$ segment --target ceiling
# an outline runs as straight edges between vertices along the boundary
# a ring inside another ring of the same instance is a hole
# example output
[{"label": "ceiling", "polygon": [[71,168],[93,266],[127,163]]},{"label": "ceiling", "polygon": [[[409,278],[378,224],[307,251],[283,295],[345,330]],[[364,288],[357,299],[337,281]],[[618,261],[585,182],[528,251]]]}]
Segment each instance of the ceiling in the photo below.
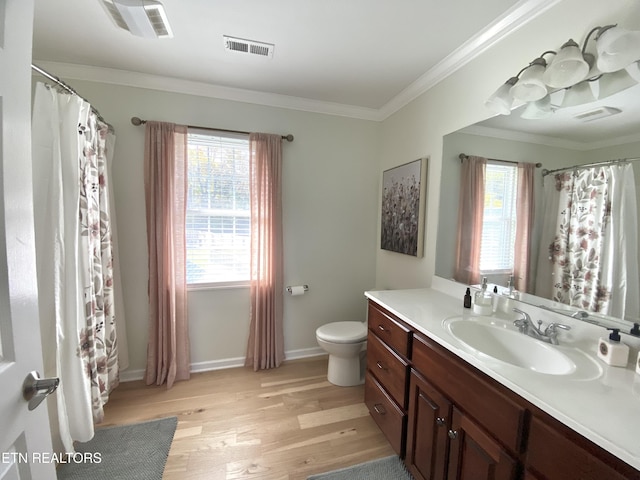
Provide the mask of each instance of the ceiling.
[{"label": "ceiling", "polygon": [[[464,46],[474,45],[478,48],[528,16],[557,1],[545,0],[374,0],[162,0],[174,35],[172,39],[147,39],[135,36],[115,26],[97,0],[36,0],[33,45],[34,63],[42,62],[46,65],[96,67],[102,73],[130,72],[188,82],[192,85],[219,87],[217,91],[222,97],[225,93],[275,96],[285,104],[292,99],[330,106],[342,105],[373,112],[380,111],[425,81],[426,76],[438,70]],[[275,44],[273,57],[268,59],[224,51],[223,34]],[[56,69],[52,74],[69,79]]]}]

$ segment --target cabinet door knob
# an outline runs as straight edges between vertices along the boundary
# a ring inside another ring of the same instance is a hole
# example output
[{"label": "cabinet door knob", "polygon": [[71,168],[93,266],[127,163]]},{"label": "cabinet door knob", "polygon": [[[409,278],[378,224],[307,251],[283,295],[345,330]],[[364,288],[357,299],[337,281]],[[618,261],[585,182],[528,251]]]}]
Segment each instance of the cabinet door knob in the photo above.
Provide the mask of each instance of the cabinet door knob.
[{"label": "cabinet door knob", "polygon": [[387,368],[382,363],[378,361],[377,363],[376,361],[376,367],[377,365],[378,369],[383,370],[387,370]]},{"label": "cabinet door knob", "polygon": [[446,422],[446,419],[442,417],[437,417],[436,420],[436,424],[440,427],[445,426]]},{"label": "cabinet door knob", "polygon": [[448,433],[448,435],[451,440],[455,440],[457,438],[458,434],[458,432],[454,430],[449,430]]},{"label": "cabinet door knob", "polygon": [[381,404],[376,404],[374,405],[374,409],[378,414],[383,415],[387,414],[386,413],[386,411],[383,405]]}]

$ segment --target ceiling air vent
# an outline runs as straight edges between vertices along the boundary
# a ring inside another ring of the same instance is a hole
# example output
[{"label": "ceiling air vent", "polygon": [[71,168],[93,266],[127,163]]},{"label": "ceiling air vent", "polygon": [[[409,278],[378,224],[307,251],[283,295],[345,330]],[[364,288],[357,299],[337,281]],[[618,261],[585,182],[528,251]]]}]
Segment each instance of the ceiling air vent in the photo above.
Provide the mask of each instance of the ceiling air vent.
[{"label": "ceiling air vent", "polygon": [[595,120],[611,116],[616,114],[621,113],[621,109],[610,107],[603,106],[605,107],[599,107],[595,109],[575,115],[574,118],[581,121],[586,122]]},{"label": "ceiling air vent", "polygon": [[149,38],[171,38],[173,35],[165,12],[162,4],[156,0],[102,0],[101,3],[111,18],[117,26],[128,31],[134,35]]},{"label": "ceiling air vent", "polygon": [[261,57],[272,58],[273,55],[274,45],[266,43],[227,36],[225,35],[223,38],[225,50],[233,52],[255,55]]}]

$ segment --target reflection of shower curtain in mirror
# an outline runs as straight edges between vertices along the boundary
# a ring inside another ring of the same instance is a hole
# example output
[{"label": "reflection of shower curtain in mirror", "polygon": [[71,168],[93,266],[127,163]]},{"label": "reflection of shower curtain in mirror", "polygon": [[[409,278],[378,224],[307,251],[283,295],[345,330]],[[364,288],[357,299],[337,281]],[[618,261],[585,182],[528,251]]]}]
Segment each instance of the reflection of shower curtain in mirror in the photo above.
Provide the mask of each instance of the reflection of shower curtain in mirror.
[{"label": "reflection of shower curtain in mirror", "polygon": [[38,82],[34,100],[32,132],[33,159],[34,206],[40,318],[45,377],[60,377],[60,388],[48,401],[55,447],[57,451],[73,452],[73,441],[87,441],[93,437],[93,424],[102,420],[104,406],[112,389],[118,384],[118,350],[116,338],[112,232],[109,199],[106,144],[111,144],[107,125],[99,121],[88,103],[75,95],[63,94]]},{"label": "reflection of shower curtain in mirror", "polygon": [[545,204],[535,294],[578,308],[619,318],[638,319],[639,315],[640,281],[638,268],[637,213],[634,176],[631,164],[616,164],[582,169],[571,172],[561,172],[544,178]]}]

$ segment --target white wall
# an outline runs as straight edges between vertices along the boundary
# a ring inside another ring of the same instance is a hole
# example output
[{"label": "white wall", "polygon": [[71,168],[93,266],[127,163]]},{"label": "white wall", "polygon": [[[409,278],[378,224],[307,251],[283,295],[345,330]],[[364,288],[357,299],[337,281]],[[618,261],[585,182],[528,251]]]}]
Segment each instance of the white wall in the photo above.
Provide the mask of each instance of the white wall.
[{"label": "white wall", "polygon": [[421,156],[430,155],[424,259],[417,259],[378,250],[376,266],[376,284],[378,288],[397,288],[429,286],[435,270],[436,247],[441,170],[443,159],[443,136],[489,117],[490,113],[484,106],[484,102],[494,90],[544,51],[558,48],[571,37],[581,43],[591,28],[598,25],[623,22],[627,19],[624,11],[638,2],[631,0],[613,0],[606,2],[599,0],[563,0],[498,43],[383,122],[380,169],[383,170]]},{"label": "white wall", "polygon": [[[283,200],[285,257],[285,285],[308,284],[310,289],[306,295],[298,297],[285,296],[284,313],[285,347],[288,356],[318,353],[314,329],[330,321],[366,319],[366,304],[363,292],[375,284],[376,221],[378,208],[378,178],[377,149],[380,123],[158,91],[72,80],[68,82],[95,106],[115,128],[117,135],[113,172],[120,255],[130,355],[130,367],[124,378],[141,374],[146,358],[148,301],[147,286],[148,279],[143,171],[144,127],[136,127],[130,124],[131,116],[194,125],[295,135],[294,143],[284,142]],[[232,289],[193,291],[189,292],[189,314],[192,360],[195,368],[215,368],[243,361],[246,349],[249,313],[248,287]]]}]

